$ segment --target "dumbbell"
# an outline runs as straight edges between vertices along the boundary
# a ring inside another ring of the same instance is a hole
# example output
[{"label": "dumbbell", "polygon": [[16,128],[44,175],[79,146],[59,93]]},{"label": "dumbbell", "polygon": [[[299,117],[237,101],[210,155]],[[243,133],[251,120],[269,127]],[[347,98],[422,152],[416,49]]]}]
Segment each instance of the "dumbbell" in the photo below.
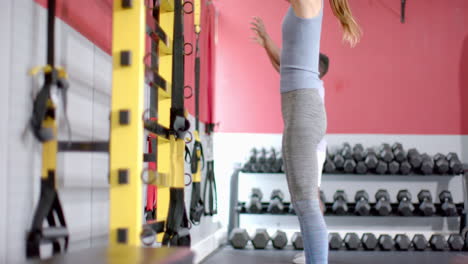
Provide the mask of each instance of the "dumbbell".
[{"label": "dumbbell", "polygon": [[374,150],[369,148],[366,150],[366,154],[365,163],[367,167],[367,168],[371,170],[376,168],[379,160]]},{"label": "dumbbell", "polygon": [[359,249],[360,245],[360,241],[361,242],[357,234],[355,233],[347,233],[345,236],[344,240],[345,246],[347,250],[355,250]]},{"label": "dumbbell", "polygon": [[365,153],[364,148],[362,145],[363,144],[356,144],[353,148],[353,157],[356,162],[358,162],[363,161],[365,157]]},{"label": "dumbbell", "polygon": [[410,174],[412,169],[411,164],[407,161],[406,160],[400,163],[400,172],[402,175],[406,175]]},{"label": "dumbbell", "polygon": [[371,208],[369,202],[369,198],[368,193],[364,190],[358,190],[360,191],[356,192],[355,199],[356,204],[355,209],[355,213],[358,215],[365,216],[369,215]]},{"label": "dumbbell", "polygon": [[382,160],[378,161],[377,165],[375,169],[375,172],[378,174],[382,174],[380,175],[387,173],[388,169],[388,164],[384,161],[380,161]]},{"label": "dumbbell", "polygon": [[343,168],[345,173],[354,173],[356,166],[356,162],[352,159],[346,159],[344,163]]},{"label": "dumbbell", "polygon": [[447,242],[444,237],[444,236],[439,234],[435,234],[433,235],[432,235],[429,241],[431,248],[434,251],[442,251],[448,248]]},{"label": "dumbbell", "polygon": [[274,148],[270,148],[272,149],[267,153],[266,163],[268,163],[272,165],[276,162],[277,157],[277,153],[275,149]]},{"label": "dumbbell", "polygon": [[422,157],[422,162],[420,170],[421,170],[422,174],[427,175],[433,174],[434,172],[434,161],[428,154],[424,153],[421,157]]},{"label": "dumbbell", "polygon": [[333,200],[334,198],[334,204],[333,202],[332,209],[333,213],[338,215],[342,215],[346,214],[348,210],[347,201],[347,197],[346,193],[342,190],[337,190],[334,195]]},{"label": "dumbbell", "polygon": [[265,249],[268,244],[270,237],[266,229],[257,229],[255,234],[252,240],[251,241],[255,249]]},{"label": "dumbbell", "polygon": [[398,174],[400,170],[400,163],[397,162],[397,161],[393,161],[388,164],[388,170],[389,174]]},{"label": "dumbbell", "polygon": [[381,145],[379,149],[379,158],[384,161],[388,163],[389,162],[391,162],[394,158],[393,152],[389,144],[384,143],[384,144]]},{"label": "dumbbell", "polygon": [[292,237],[291,240],[293,247],[297,250],[302,250],[304,249],[302,235],[300,232],[295,232]]},{"label": "dumbbell", "polygon": [[336,168],[336,170],[343,170],[344,163],[345,161],[344,157],[342,155],[338,153],[336,153],[333,158],[333,162]]},{"label": "dumbbell", "polygon": [[[465,245],[463,238],[460,234],[451,234],[448,239],[448,243],[450,250],[455,251],[459,251],[463,250]],[[467,246],[468,248],[468,243]]]},{"label": "dumbbell", "polygon": [[286,246],[288,241],[286,233],[283,231],[279,230],[272,236],[271,240],[274,248],[277,249],[282,249]]},{"label": "dumbbell", "polygon": [[393,249],[395,245],[395,243],[391,236],[386,234],[384,234],[379,236],[378,241],[379,248],[384,251],[389,251]]},{"label": "dumbbell", "polygon": [[418,194],[418,198],[420,205],[419,204],[419,209],[423,214],[425,216],[431,216],[435,213],[436,209],[433,203],[432,197],[430,192],[427,190],[421,190]]},{"label": "dumbbell", "polygon": [[257,157],[257,163],[264,164],[262,163],[266,163],[267,159],[267,152],[265,148],[262,148],[259,153]]},{"label": "dumbbell", "polygon": [[427,248],[428,242],[424,235],[420,234],[417,234],[413,236],[412,243],[414,249],[418,251],[423,251]]},{"label": "dumbbell", "polygon": [[273,190],[270,197],[270,202],[267,210],[269,213],[276,214],[280,214],[284,213],[284,203],[283,205],[284,196],[283,192],[281,190],[277,189],[278,190]]},{"label": "dumbbell", "polygon": [[394,143],[392,146],[393,153],[395,160],[401,163],[402,162],[406,160],[407,155],[401,143]]},{"label": "dumbbell", "polygon": [[249,235],[245,229],[235,228],[231,233],[229,240],[232,246],[236,249],[244,249],[250,239]]},{"label": "dumbbell", "polygon": [[378,242],[376,236],[372,233],[364,233],[362,237],[361,236],[361,241],[362,245],[365,250],[375,250],[376,246],[377,248]]},{"label": "dumbbell", "polygon": [[413,214],[414,209],[415,209],[411,201],[412,199],[412,197],[409,191],[405,189],[406,190],[400,190],[397,195],[397,200],[399,201],[398,210],[399,214],[403,216],[412,216]]},{"label": "dumbbell", "polygon": [[453,203],[453,199],[451,194],[449,191],[445,190],[439,194],[439,198],[441,203],[442,214],[445,216],[456,216],[457,214],[457,210],[455,204]]},{"label": "dumbbell", "polygon": [[252,188],[250,196],[250,200],[248,203],[246,207],[246,211],[250,213],[261,213],[262,211],[262,205],[261,201],[263,197],[263,195],[260,189],[258,188]]},{"label": "dumbbell", "polygon": [[450,170],[449,163],[445,156],[446,155],[440,154],[442,153],[438,153],[434,156],[434,160],[435,168],[436,172],[440,174],[447,174]]},{"label": "dumbbell", "polygon": [[283,159],[281,154],[279,153],[276,154],[276,159],[272,167],[272,171],[273,173],[277,173],[281,172],[283,164]]},{"label": "dumbbell", "polygon": [[251,168],[251,172],[255,173],[259,173],[262,172],[262,164],[258,162],[254,163],[251,163],[250,168]]},{"label": "dumbbell", "polygon": [[413,169],[419,169],[421,166],[422,162],[422,158],[418,151],[414,148],[410,149],[409,149],[407,154],[407,158]]},{"label": "dumbbell", "polygon": [[258,150],[256,148],[252,148],[250,152],[250,155],[248,163],[256,163],[257,161]]},{"label": "dumbbell", "polygon": [[323,171],[326,173],[332,173],[336,171],[336,167],[332,159],[328,157],[327,157],[324,164]]},{"label": "dumbbell", "polygon": [[329,233],[328,237],[329,247],[330,250],[338,250],[342,248],[343,242],[343,241],[339,233]]},{"label": "dumbbell", "polygon": [[364,161],[358,161],[356,165],[355,172],[358,174],[366,174],[368,171],[368,169]]},{"label": "dumbbell", "polygon": [[410,249],[411,245],[411,241],[407,235],[405,234],[397,234],[395,237],[395,248],[398,250],[402,251],[406,251]]},{"label": "dumbbell", "polygon": [[249,162],[247,162],[243,165],[242,172],[249,173],[247,172],[252,172],[252,164]]},{"label": "dumbbell", "polygon": [[451,152],[446,157],[449,163],[450,171],[450,173],[455,175],[462,174],[463,172],[463,166],[457,154],[452,152]]},{"label": "dumbbell", "polygon": [[384,216],[389,216],[392,211],[392,209],[390,201],[390,196],[387,190],[381,189],[376,192],[375,197],[375,198],[377,202],[375,206],[375,208],[379,214],[379,215]]},{"label": "dumbbell", "polygon": [[349,143],[343,143],[342,150],[341,148],[340,154],[342,155],[344,159],[352,159],[353,157],[353,153],[351,147]]}]

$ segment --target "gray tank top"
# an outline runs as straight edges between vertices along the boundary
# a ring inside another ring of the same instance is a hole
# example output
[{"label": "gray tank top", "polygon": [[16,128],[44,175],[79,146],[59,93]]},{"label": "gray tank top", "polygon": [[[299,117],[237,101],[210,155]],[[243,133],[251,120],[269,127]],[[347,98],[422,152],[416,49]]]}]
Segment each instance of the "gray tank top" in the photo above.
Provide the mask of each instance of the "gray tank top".
[{"label": "gray tank top", "polygon": [[289,8],[283,20],[282,29],[282,47],[280,65],[280,88],[282,93],[305,88],[314,88],[319,89],[323,94],[323,84],[319,77],[319,57],[321,33],[323,14],[323,0],[322,7],[318,15],[312,18],[305,19],[297,17],[291,5]]}]

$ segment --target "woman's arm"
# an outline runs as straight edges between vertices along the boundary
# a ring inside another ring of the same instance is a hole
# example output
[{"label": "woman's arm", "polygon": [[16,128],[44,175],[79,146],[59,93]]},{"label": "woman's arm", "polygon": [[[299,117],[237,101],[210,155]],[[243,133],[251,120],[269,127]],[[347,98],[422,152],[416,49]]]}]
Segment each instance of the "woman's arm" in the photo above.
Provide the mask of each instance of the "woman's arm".
[{"label": "woman's arm", "polygon": [[280,51],[277,45],[273,41],[268,34],[261,18],[257,17],[254,17],[251,23],[252,27],[250,28],[254,31],[255,35],[252,39],[254,40],[265,49],[268,56],[275,70],[279,72],[280,62]]}]

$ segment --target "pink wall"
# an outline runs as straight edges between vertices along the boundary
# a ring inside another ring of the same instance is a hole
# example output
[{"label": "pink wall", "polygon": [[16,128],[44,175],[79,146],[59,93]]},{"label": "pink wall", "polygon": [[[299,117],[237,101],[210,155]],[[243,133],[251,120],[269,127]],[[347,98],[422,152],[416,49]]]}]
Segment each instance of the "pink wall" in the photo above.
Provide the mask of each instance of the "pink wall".
[{"label": "pink wall", "polygon": [[[321,50],[331,58],[330,72],[325,79],[327,109],[328,113],[328,133],[377,133],[400,134],[468,134],[468,106],[462,103],[462,97],[468,97],[468,0],[441,1],[437,0],[407,0],[407,24],[400,24],[400,1],[372,0],[350,1],[353,10],[364,31],[364,38],[354,50],[342,44],[340,29],[326,1]],[[278,75],[272,68],[262,49],[250,41],[249,20],[254,14],[263,17],[274,40],[280,44],[280,30],[282,17],[288,4],[281,0],[259,0],[253,1],[217,0],[216,4],[219,14],[217,24],[215,120],[220,122],[219,132],[281,133],[282,121],[280,112],[279,81]]]}]

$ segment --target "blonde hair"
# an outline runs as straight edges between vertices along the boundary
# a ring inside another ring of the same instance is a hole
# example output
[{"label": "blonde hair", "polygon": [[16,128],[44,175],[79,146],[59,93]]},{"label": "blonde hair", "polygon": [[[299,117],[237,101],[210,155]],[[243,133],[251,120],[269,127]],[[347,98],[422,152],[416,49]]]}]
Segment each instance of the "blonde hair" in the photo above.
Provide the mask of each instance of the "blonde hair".
[{"label": "blonde hair", "polygon": [[335,16],[339,21],[342,27],[343,31],[343,41],[348,42],[352,48],[359,42],[362,34],[362,32],[359,26],[353,16],[351,10],[349,6],[348,0],[330,0],[330,5]]}]

